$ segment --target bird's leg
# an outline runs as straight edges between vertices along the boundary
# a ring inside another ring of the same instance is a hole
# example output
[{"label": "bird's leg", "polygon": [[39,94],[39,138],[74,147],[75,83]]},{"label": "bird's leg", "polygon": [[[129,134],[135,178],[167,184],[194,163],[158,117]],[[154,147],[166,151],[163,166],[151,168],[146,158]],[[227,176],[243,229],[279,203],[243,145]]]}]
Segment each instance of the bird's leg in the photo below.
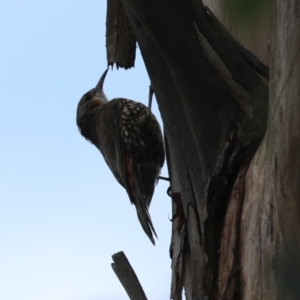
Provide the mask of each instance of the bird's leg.
[{"label": "bird's leg", "polygon": [[171,186],[169,186],[166,192],[169,197],[173,197],[172,196]]},{"label": "bird's leg", "polygon": [[151,109],[153,96],[154,91],[151,84],[150,83],[149,90],[149,94],[148,103],[148,107],[151,113]]}]

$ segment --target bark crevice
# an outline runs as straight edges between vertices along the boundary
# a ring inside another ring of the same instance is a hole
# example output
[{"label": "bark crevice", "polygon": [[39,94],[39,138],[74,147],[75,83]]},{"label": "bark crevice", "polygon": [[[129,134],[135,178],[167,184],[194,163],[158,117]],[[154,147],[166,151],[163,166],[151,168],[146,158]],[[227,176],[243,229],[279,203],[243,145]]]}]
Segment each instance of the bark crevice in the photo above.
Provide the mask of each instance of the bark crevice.
[{"label": "bark crevice", "polygon": [[[173,274],[171,295],[172,299],[181,299],[180,287],[185,286],[187,299],[213,299],[217,297],[219,275],[219,260],[222,235],[227,208],[232,190],[240,169],[254,154],[265,132],[267,121],[268,88],[253,68],[254,64],[266,76],[267,69],[254,55],[250,55],[227,33],[216,27],[201,2],[189,1],[185,2],[165,0],[158,3],[150,1],[145,5],[135,0],[122,0],[126,10],[139,45],[160,109],[168,142],[169,164],[172,192],[180,194],[185,221],[185,234],[179,234],[175,227],[179,219],[173,222],[172,246],[173,250]],[[240,295],[237,282],[240,277],[235,270],[233,283],[229,283],[233,295]],[[247,97],[240,97],[241,90],[246,92]],[[227,73],[221,72],[227,68]]]}]

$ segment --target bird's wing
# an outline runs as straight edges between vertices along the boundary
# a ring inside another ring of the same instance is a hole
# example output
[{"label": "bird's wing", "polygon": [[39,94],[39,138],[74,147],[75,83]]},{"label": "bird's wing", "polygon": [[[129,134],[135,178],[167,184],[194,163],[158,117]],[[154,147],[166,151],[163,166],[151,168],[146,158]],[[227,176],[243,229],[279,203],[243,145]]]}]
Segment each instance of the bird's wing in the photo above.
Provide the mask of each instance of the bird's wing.
[{"label": "bird's wing", "polygon": [[148,206],[147,198],[141,189],[138,175],[131,157],[125,153],[125,157],[124,161],[125,165],[124,171],[124,175],[126,179],[126,183],[124,186],[132,203],[135,205],[137,212],[138,218],[143,229],[153,244],[155,245],[155,243],[152,232],[157,238],[157,235],[154,227],[149,213]]},{"label": "bird's wing", "polygon": [[143,229],[153,244],[156,244],[153,237],[153,232],[157,238],[157,236],[148,210],[147,197],[143,192],[141,188],[139,174],[136,164],[132,155],[132,145],[125,145],[124,141],[126,137],[121,127],[123,125],[120,123],[119,128],[116,132],[115,138],[118,157],[119,166],[118,167],[121,178],[123,185],[126,190],[131,202],[135,205],[137,212],[138,218]]},{"label": "bird's wing", "polygon": [[119,123],[120,105],[117,101],[110,101],[101,108],[98,113],[95,117],[97,121],[97,125],[96,127],[98,139],[98,143],[97,147],[101,152],[107,164],[111,170],[113,174],[119,183],[126,189],[126,178],[122,167],[124,164],[124,155],[122,155],[123,152],[122,145],[119,145],[118,138],[119,133],[120,129]]},{"label": "bird's wing", "polygon": [[103,155],[106,162],[117,180],[126,190],[131,202],[136,206],[138,217],[143,229],[154,245],[154,242],[152,231],[156,236],[156,233],[149,214],[148,209],[147,201],[144,197],[140,187],[139,181],[132,157],[129,153],[128,145],[125,145],[124,141],[125,137],[122,128],[121,120],[120,116],[122,107],[120,99],[113,99],[101,108],[103,115],[98,118],[102,123],[98,125],[99,149]]}]

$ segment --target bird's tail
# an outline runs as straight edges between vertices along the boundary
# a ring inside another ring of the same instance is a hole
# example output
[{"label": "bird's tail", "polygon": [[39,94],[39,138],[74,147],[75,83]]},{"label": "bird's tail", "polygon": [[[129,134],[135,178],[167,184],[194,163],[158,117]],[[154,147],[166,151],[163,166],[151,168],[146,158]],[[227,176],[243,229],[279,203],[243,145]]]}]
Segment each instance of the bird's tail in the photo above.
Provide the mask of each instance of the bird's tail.
[{"label": "bird's tail", "polygon": [[148,209],[146,202],[140,199],[136,199],[138,200],[134,202],[136,207],[138,218],[144,231],[154,245],[155,245],[155,243],[152,232],[157,238],[157,235],[153,225],[152,222]]}]

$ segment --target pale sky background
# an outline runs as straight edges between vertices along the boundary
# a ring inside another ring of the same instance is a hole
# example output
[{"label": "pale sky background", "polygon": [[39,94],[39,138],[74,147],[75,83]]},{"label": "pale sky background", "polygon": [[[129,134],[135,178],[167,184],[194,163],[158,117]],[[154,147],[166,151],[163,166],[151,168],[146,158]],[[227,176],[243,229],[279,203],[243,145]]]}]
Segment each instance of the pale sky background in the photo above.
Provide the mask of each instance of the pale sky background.
[{"label": "pale sky background", "polygon": [[[63,0],[38,0],[24,1],[0,0],[0,128],[1,132],[0,163],[0,300],[116,300],[129,299],[111,268],[112,254],[123,250],[134,268],[149,300],[163,300],[169,298],[171,271],[170,267],[169,248],[171,232],[171,202],[166,193],[169,184],[163,180],[158,183],[150,211],[159,239],[154,247],[144,233],[138,221],[135,208],[131,204],[124,189],[117,183],[97,149],[80,136],[75,123],[75,114],[79,98],[95,85],[106,66],[105,32],[106,0]],[[109,72],[106,80],[105,91],[109,99],[121,96],[147,104],[149,80],[142,60],[137,50],[136,67],[126,72],[122,70]],[[152,111],[158,116],[156,101]],[[161,175],[168,176],[165,167]]]}]

